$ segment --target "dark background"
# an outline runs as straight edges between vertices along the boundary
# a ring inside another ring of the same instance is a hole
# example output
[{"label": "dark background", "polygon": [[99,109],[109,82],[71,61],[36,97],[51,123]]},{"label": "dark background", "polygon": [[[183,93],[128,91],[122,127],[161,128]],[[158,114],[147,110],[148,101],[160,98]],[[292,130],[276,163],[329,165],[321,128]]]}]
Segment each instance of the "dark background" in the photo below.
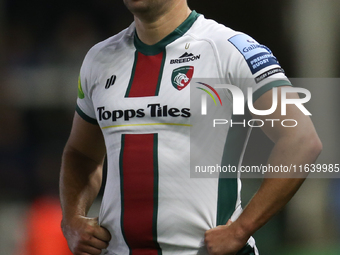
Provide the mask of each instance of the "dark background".
[{"label": "dark background", "polygon": [[[80,68],[83,58],[87,51],[93,44],[113,35],[126,27],[131,23],[133,18],[121,1],[38,1],[11,0],[5,2],[5,31],[3,40],[4,46],[1,71],[13,73],[13,70],[39,68],[47,66],[59,67],[68,66],[75,69]],[[14,154],[5,147],[2,155],[6,160],[21,166],[14,167],[21,173],[16,182],[11,182],[13,175],[9,176],[7,171],[0,171],[0,176],[5,175],[0,179],[9,181],[1,185],[0,189],[6,190],[6,198],[13,196],[30,199],[46,191],[57,192],[57,168],[50,172],[48,185],[37,176],[36,165],[40,163],[42,153],[54,161],[53,166],[59,166],[57,157],[61,154],[62,148],[67,139],[73,114],[73,109],[61,105],[50,107],[33,107],[29,106],[18,110],[14,105],[12,110],[21,123],[20,127],[23,140],[18,141],[22,144]],[[236,30],[242,31],[250,35],[263,44],[270,47],[290,78],[295,75],[290,45],[283,32],[283,26],[281,17],[284,6],[283,1],[242,1],[215,1],[213,6],[202,1],[189,1],[190,7],[200,13]],[[262,150],[255,149],[251,154],[257,153],[253,158],[262,160],[261,155],[266,155],[271,142],[266,141],[262,147],[264,152],[259,154]],[[263,139],[260,131],[253,139]],[[73,77],[75,92],[77,77]],[[8,133],[16,132],[8,126]],[[12,160],[13,157],[19,157],[19,160]]]},{"label": "dark background", "polygon": [[[4,217],[19,211],[18,215],[24,217],[31,203],[41,196],[57,197],[59,173],[62,151],[70,130],[76,102],[78,73],[83,59],[90,47],[125,28],[132,22],[133,16],[127,10],[121,0],[67,0],[50,1],[34,0],[0,0],[0,207],[23,208],[7,212]],[[291,0],[278,0],[274,1],[264,0],[251,1],[241,0],[236,1],[224,0],[208,1],[188,0],[190,8],[229,27],[249,34],[259,42],[269,47],[280,62],[288,77],[297,77],[296,54],[293,49],[293,40],[287,29],[284,16]],[[291,244],[297,244],[287,233],[286,225],[287,220],[285,211],[278,215],[255,235],[261,254],[302,254],[302,251],[293,253]],[[245,159],[246,163],[257,165],[265,162],[272,146],[271,141],[262,135],[262,131],[256,129],[251,138]],[[5,245],[4,233],[12,233],[14,245],[20,241],[13,226],[23,229],[19,222],[13,222],[8,226],[0,223],[0,247]],[[256,190],[262,180],[244,180],[244,205]],[[323,250],[322,254],[337,254]],[[62,91],[67,91],[66,98]],[[6,250],[5,254],[11,254]]]}]

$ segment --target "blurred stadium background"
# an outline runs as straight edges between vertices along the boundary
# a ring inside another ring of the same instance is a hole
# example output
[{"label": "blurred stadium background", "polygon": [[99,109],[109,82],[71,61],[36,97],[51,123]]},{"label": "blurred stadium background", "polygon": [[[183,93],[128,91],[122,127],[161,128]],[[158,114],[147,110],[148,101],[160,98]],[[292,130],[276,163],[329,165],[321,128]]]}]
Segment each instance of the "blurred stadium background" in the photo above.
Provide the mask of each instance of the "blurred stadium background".
[{"label": "blurred stadium background", "polygon": [[[61,250],[62,244],[59,227],[60,215],[58,204],[58,181],[61,153],[68,136],[75,107],[78,74],[84,55],[92,45],[118,32],[130,24],[132,16],[125,8],[121,0],[70,0],[49,1],[35,0],[0,0],[0,255],[38,255],[69,254]],[[188,0],[191,8],[230,27],[247,33],[263,44],[271,48],[285,70],[288,77],[319,78],[335,78],[340,76],[340,0],[278,0],[234,1],[218,0],[212,1]],[[340,179],[308,179],[298,193],[285,209],[255,235],[261,254],[298,255],[331,255],[340,254]],[[326,87],[322,85],[310,88],[314,101],[308,107],[313,114],[315,124],[324,145],[324,150],[319,160],[330,163],[340,163],[339,134],[340,115],[339,86]],[[259,150],[257,139],[263,139],[262,134],[258,133],[252,137],[245,161],[265,161],[265,153],[271,148],[271,142],[267,140]],[[244,205],[262,181],[245,179],[243,187]],[[98,209],[99,201],[93,206],[91,214],[96,215]]]}]

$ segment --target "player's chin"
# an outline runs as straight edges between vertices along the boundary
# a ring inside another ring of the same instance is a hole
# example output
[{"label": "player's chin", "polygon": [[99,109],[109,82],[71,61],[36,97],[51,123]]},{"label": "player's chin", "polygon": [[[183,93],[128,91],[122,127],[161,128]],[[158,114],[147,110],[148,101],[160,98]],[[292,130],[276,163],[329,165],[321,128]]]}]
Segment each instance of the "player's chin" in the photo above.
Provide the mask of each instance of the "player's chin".
[{"label": "player's chin", "polygon": [[149,7],[148,0],[124,0],[124,3],[129,10],[133,13],[137,12],[144,12],[148,11]]}]

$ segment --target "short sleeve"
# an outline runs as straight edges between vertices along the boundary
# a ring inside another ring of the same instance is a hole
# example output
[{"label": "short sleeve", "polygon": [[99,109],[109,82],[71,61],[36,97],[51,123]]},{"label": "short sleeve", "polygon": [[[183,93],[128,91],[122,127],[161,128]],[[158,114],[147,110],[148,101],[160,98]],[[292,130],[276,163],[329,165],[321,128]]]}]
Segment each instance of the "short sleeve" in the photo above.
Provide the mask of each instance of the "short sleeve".
[{"label": "short sleeve", "polygon": [[274,87],[292,85],[286,76],[283,69],[276,58],[268,47],[260,44],[251,37],[242,33],[240,33],[233,36],[227,40],[231,43],[233,50],[233,63],[228,72],[228,77],[234,85],[238,86],[246,96],[249,87],[252,87],[253,97],[253,101],[255,101],[264,93]]},{"label": "short sleeve", "polygon": [[91,83],[91,75],[90,70],[88,67],[88,56],[86,56],[81,68],[79,77],[78,82],[78,94],[76,110],[79,115],[85,120],[93,124],[98,124],[96,118],[96,116],[93,104],[91,95],[90,93],[92,84]]}]

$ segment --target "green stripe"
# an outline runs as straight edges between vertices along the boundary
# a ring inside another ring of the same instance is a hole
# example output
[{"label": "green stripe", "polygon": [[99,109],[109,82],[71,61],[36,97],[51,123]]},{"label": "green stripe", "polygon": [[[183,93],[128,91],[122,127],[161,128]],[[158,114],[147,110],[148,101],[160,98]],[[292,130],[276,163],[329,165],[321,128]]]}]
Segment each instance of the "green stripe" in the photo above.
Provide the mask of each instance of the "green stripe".
[{"label": "green stripe", "polygon": [[158,96],[159,94],[160,87],[163,74],[164,67],[165,63],[166,55],[166,51],[164,48],[162,60],[159,73],[158,81],[156,89],[155,96]]},{"label": "green stripe", "polygon": [[98,125],[98,124],[97,120],[92,118],[88,116],[80,109],[78,105],[76,107],[76,111],[79,115],[81,117],[86,121],[92,124],[97,125]]},{"label": "green stripe", "polygon": [[130,78],[129,84],[127,88],[126,95],[125,93],[125,98],[129,97],[129,95],[132,85],[135,74],[136,68],[138,57],[138,52],[136,49],[135,53],[135,57],[133,66]]},{"label": "green stripe", "polygon": [[252,248],[248,243],[239,251],[238,251],[236,255],[255,255],[255,251],[254,248]]},{"label": "green stripe", "polygon": [[225,225],[232,215],[233,211],[234,213],[237,197],[237,179],[236,177],[234,178],[221,178],[219,179],[218,188],[218,192],[217,213],[217,220],[216,224],[217,226],[221,225]]},{"label": "green stripe", "polygon": [[278,80],[269,83],[263,86],[257,90],[253,93],[253,102],[254,102],[262,95],[266,92],[273,88],[273,87],[286,86],[292,86],[292,85],[289,81],[285,80]]},{"label": "green stripe", "polygon": [[152,226],[153,240],[156,244],[158,250],[158,254],[160,255],[162,254],[162,250],[161,250],[157,240],[157,235],[158,237],[157,230],[158,208],[158,199],[159,179],[158,159],[158,135],[159,134],[155,133],[153,139],[154,139],[153,150],[153,158],[154,178],[154,185],[153,204],[154,202],[153,211],[153,221]]},{"label": "green stripe", "polygon": [[[154,96],[158,96],[159,94],[160,87],[163,74],[164,66],[165,65],[166,53],[165,48],[163,52],[162,60],[159,72],[159,77],[158,77],[156,89],[155,94]],[[129,97],[129,95],[133,82],[135,74],[138,58],[138,52],[136,49],[135,54],[135,58],[133,66],[129,83],[127,90],[125,94],[125,98]],[[142,51],[141,53],[143,54]]]},{"label": "green stripe", "polygon": [[199,16],[200,14],[193,10],[186,20],[171,33],[167,36],[157,43],[153,45],[148,45],[142,42],[139,38],[136,32],[135,33],[134,40],[134,44],[136,48],[140,52],[144,54],[145,55],[156,55],[163,51],[166,46],[177,39],[184,35],[190,28]]},{"label": "green stripe", "polygon": [[120,179],[120,183],[121,201],[121,217],[120,222],[122,235],[127,246],[128,246],[129,250],[129,255],[133,254],[132,253],[132,251],[127,241],[126,242],[126,238],[124,230],[124,187],[123,164],[123,157],[125,141],[125,134],[122,134],[121,137],[121,146],[119,158],[119,165]]},{"label": "green stripe", "polygon": [[[219,178],[218,189],[217,214],[217,218],[216,225],[225,225],[235,210],[237,199],[238,192],[237,173],[229,173],[221,173]],[[249,128],[248,126],[244,127],[241,125],[235,125],[229,128],[229,130],[224,148],[221,166],[233,166],[237,167],[239,164],[240,158],[243,151],[243,148],[246,141]],[[243,119],[250,119],[250,114],[249,112],[244,116],[233,116],[232,119],[233,122],[242,122]]]}]

